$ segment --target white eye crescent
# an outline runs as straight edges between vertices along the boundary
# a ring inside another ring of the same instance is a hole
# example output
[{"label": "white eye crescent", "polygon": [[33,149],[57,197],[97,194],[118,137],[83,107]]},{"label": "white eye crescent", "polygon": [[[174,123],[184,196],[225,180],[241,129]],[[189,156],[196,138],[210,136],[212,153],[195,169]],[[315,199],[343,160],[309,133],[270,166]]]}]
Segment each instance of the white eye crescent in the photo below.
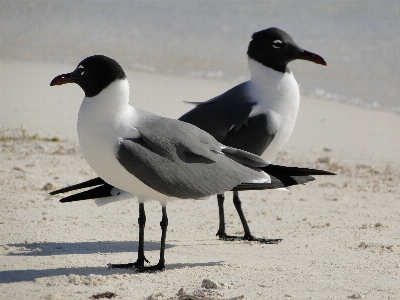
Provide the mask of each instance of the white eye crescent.
[{"label": "white eye crescent", "polygon": [[281,48],[283,46],[283,42],[282,41],[278,39],[278,40],[273,41],[273,45],[271,45],[275,48]]},{"label": "white eye crescent", "polygon": [[79,69],[81,70],[80,75],[84,75],[85,71],[84,72],[84,67],[81,65],[79,65],[78,68]]}]

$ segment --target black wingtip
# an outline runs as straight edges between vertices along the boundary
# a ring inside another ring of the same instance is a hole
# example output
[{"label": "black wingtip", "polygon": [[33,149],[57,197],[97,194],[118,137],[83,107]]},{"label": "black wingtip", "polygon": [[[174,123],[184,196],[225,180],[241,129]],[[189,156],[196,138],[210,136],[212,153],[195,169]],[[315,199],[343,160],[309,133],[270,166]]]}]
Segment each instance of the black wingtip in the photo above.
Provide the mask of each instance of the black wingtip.
[{"label": "black wingtip", "polygon": [[279,175],[299,176],[316,175],[335,175],[337,174],[327,171],[323,170],[306,168],[292,167],[283,166],[271,164],[269,165],[261,168],[261,169],[269,174],[274,176]]},{"label": "black wingtip", "polygon": [[235,191],[254,190],[274,189],[292,186],[294,185],[305,184],[316,179],[312,176],[319,175],[335,175],[337,174],[328,171],[315,169],[294,167],[289,167],[271,164],[265,167],[260,167],[260,169],[270,175],[271,179],[271,183],[242,183],[231,190]]},{"label": "black wingtip", "polygon": [[99,185],[106,184],[106,182],[102,179],[99,177],[93,179],[74,185],[70,186],[60,189],[53,191],[48,194],[53,195],[54,195],[67,192],[76,190],[90,187]]},{"label": "black wingtip", "polygon": [[315,181],[315,178],[311,176],[281,176],[278,178],[274,176],[270,175],[271,181],[270,183],[243,183],[233,188],[232,191],[260,190],[273,189],[283,188],[295,185],[305,184],[311,181]]},{"label": "black wingtip", "polygon": [[78,193],[61,199],[60,202],[63,203],[78,201],[84,200],[88,200],[100,198],[107,197],[111,196],[111,191],[114,187],[108,184],[103,184],[103,185],[93,188],[89,190]]}]

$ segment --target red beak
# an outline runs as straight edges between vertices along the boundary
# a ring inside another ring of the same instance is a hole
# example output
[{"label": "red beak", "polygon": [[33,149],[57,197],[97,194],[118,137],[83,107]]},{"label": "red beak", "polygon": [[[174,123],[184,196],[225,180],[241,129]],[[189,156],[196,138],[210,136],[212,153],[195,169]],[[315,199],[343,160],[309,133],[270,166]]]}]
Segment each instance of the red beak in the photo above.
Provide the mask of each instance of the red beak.
[{"label": "red beak", "polygon": [[297,59],[307,60],[315,63],[327,66],[327,64],[324,59],[320,56],[311,52],[305,50],[297,52],[291,54]]},{"label": "red beak", "polygon": [[74,83],[76,82],[76,78],[70,73],[66,74],[62,74],[57,76],[51,81],[50,86],[60,85],[68,83]]}]

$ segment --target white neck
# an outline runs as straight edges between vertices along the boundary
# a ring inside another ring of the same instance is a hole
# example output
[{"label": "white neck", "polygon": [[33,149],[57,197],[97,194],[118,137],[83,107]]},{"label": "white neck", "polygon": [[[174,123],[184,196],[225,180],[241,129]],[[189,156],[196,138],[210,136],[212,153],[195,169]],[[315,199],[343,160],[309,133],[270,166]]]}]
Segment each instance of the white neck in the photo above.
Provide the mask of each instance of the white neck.
[{"label": "white neck", "polygon": [[291,73],[290,69],[287,66],[286,68],[286,72],[283,72],[277,71],[260,63],[253,59],[249,57],[248,58],[248,66],[251,74],[252,80],[254,76],[255,77],[259,77],[258,74],[265,74],[266,72],[271,73],[276,73],[281,75],[282,76],[286,73]]},{"label": "white neck", "polygon": [[121,116],[131,109],[134,109],[129,104],[129,84],[127,79],[119,80],[113,82],[107,87],[94,97],[85,97],[82,102],[78,116],[78,137],[85,131],[87,134],[88,129],[93,130],[100,130],[109,129],[111,124],[115,127],[117,120],[121,120]]},{"label": "white neck", "polygon": [[265,109],[268,108],[280,113],[288,109],[288,105],[298,109],[300,94],[298,85],[291,71],[287,67],[287,71],[283,73],[272,69],[261,64],[250,58],[248,60],[248,64],[251,75],[251,79],[249,83],[249,91],[253,99],[254,99],[261,104],[265,105]]},{"label": "white neck", "polygon": [[122,107],[126,107],[129,103],[129,84],[127,79],[123,79],[121,80],[117,80],[113,82],[107,87],[103,90],[97,95],[93,97],[84,97],[83,104],[86,102],[95,102],[97,107],[106,111],[115,111]]}]

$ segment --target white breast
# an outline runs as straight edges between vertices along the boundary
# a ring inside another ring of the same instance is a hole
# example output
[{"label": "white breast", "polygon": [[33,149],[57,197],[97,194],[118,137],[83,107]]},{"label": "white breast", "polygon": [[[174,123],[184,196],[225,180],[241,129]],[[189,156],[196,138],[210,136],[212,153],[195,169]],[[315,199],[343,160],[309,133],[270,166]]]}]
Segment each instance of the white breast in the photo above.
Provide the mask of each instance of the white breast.
[{"label": "white breast", "polygon": [[133,127],[135,119],[135,109],[128,104],[129,100],[129,85],[127,80],[118,80],[102,91],[99,95],[89,98],[85,97],[81,105],[78,116],[78,136],[83,155],[94,171],[104,180],[112,185],[135,195],[141,201],[150,200],[158,200],[162,203],[172,199],[152,189],[143,183],[127,171],[119,162],[116,157],[117,146],[121,138],[134,137],[137,133]]},{"label": "white breast", "polygon": [[263,158],[270,160],[280,151],[289,138],[293,130],[297,116],[300,100],[300,94],[298,85],[293,75],[289,70],[284,73],[276,71],[270,68],[266,67],[250,58],[249,61],[249,67],[251,74],[251,79],[248,84],[247,91],[250,97],[258,103],[251,114],[265,113],[269,115],[268,126],[272,131],[278,129],[276,136],[262,155]]}]

